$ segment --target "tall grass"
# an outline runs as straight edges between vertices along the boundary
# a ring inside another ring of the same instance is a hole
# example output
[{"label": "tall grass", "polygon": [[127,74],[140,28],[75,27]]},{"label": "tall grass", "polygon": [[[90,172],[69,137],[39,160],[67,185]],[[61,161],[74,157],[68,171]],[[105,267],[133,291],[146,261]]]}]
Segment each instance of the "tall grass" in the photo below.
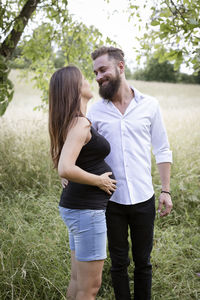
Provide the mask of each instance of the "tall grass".
[{"label": "tall grass", "polygon": [[[11,299],[16,300],[65,299],[65,293],[70,274],[70,254],[66,229],[58,213],[58,203],[61,190],[60,180],[52,167],[49,152],[49,141],[47,127],[47,116],[41,112],[32,112],[32,108],[40,103],[39,92],[34,91],[31,84],[16,80],[16,73],[11,73],[16,83],[15,99],[5,115],[0,120],[0,248],[0,300],[6,300]],[[200,86],[154,83],[134,81],[134,86],[144,92],[157,97],[162,109],[174,158],[171,183],[172,187],[172,196],[174,207],[171,215],[165,218],[156,217],[154,245],[152,254],[153,272],[153,278],[152,299],[173,300],[179,300],[200,299],[200,277],[196,274],[200,273],[200,240],[199,236],[200,220],[200,119]],[[105,262],[102,286],[98,296],[98,300],[114,300],[109,272],[110,264],[109,257]],[[153,159],[152,173],[156,195],[158,200],[160,188],[159,178],[156,166]],[[133,263],[129,268],[132,291],[133,289]]]}]

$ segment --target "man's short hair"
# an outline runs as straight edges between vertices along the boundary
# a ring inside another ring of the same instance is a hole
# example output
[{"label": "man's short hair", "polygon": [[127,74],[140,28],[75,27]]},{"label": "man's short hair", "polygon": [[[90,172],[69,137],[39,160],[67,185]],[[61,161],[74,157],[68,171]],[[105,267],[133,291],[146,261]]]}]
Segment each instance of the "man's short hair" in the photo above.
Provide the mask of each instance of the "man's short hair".
[{"label": "man's short hair", "polygon": [[124,63],[124,53],[121,49],[110,46],[110,47],[103,46],[97,49],[93,52],[92,52],[91,56],[93,60],[94,60],[99,57],[103,55],[108,54],[109,58],[113,58],[118,61],[123,61]]}]

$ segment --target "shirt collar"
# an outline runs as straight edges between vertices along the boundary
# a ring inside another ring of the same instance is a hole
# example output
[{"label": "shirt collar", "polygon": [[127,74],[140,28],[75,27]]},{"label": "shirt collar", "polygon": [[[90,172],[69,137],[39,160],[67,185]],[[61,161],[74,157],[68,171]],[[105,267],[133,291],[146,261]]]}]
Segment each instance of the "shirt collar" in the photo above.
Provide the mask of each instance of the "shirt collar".
[{"label": "shirt collar", "polygon": [[[139,102],[144,98],[144,95],[135,88],[132,86],[129,87],[134,91],[134,98],[133,98],[137,104]],[[110,101],[106,99],[102,98],[103,102],[108,103],[110,103]]]},{"label": "shirt collar", "polygon": [[144,95],[135,88],[132,86],[129,87],[134,91],[134,98],[136,103],[140,102],[144,97]]}]

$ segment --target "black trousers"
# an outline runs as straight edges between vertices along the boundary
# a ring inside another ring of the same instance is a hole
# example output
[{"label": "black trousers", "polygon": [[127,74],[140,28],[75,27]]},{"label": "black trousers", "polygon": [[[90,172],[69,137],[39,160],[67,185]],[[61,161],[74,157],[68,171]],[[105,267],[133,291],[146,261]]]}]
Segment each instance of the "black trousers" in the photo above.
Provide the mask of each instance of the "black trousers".
[{"label": "black trousers", "polygon": [[154,195],[149,200],[135,205],[124,205],[109,201],[106,213],[107,224],[108,244],[112,265],[111,270],[111,274],[116,300],[131,300],[129,282],[129,278],[127,269],[130,263],[129,254],[128,256],[129,251],[128,232],[130,228],[130,235],[132,246],[132,255],[135,266],[134,273],[134,300],[147,300],[151,299],[152,268],[150,261],[150,256],[153,244],[153,236],[155,213],[155,196]]}]

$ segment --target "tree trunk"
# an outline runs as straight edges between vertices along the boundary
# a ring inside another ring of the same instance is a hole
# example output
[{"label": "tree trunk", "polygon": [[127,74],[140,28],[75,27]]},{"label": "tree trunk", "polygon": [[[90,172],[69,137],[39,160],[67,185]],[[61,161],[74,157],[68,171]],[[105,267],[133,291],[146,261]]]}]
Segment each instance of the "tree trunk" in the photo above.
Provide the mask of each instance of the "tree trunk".
[{"label": "tree trunk", "polygon": [[12,30],[1,45],[0,48],[0,55],[4,56],[7,59],[9,59],[13,53],[17,45],[26,26],[32,14],[35,10],[38,4],[41,0],[28,0],[25,4],[21,11],[19,15],[16,19]]},{"label": "tree trunk", "polygon": [[14,90],[12,82],[8,79],[9,71],[8,67],[7,62],[12,55],[17,45],[26,26],[32,14],[35,10],[38,4],[42,0],[27,0],[19,15],[14,22],[13,28],[0,46],[0,117],[4,114],[9,104],[12,99]]}]

